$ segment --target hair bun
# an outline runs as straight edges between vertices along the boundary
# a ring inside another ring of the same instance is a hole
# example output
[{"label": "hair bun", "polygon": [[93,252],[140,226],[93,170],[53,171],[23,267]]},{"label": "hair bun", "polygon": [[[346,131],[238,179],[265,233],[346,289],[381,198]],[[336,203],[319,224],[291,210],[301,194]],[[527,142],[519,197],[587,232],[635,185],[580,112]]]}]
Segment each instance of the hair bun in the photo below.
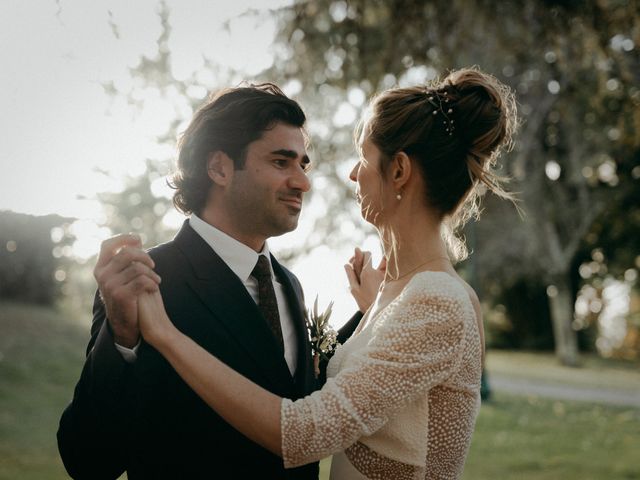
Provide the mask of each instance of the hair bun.
[{"label": "hair bun", "polygon": [[454,108],[456,120],[459,127],[458,133],[466,140],[470,155],[484,164],[484,160],[492,162],[501,150],[510,148],[512,144],[512,138],[517,127],[517,113],[515,97],[511,89],[493,76],[482,72],[476,68],[464,68],[450,73],[446,78],[443,83],[450,86],[455,93],[457,98]]}]

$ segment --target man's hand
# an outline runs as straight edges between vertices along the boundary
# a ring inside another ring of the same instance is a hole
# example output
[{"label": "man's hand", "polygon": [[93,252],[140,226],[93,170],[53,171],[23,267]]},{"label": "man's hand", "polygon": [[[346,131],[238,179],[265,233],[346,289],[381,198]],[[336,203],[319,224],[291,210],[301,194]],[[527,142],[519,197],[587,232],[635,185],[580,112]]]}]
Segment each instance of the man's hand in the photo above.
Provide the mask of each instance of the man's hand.
[{"label": "man's hand", "polygon": [[115,343],[131,349],[138,343],[140,335],[138,324],[138,313],[137,296],[144,291],[156,291],[161,278],[152,270],[155,266],[153,261],[149,255],[141,249],[141,239],[135,235],[128,234],[116,236],[104,241],[101,246],[99,257],[93,273],[99,287],[100,294],[105,305],[108,320],[114,335]]},{"label": "man's hand", "polygon": [[381,283],[383,281],[386,269],[386,259],[383,257],[378,267],[374,269],[371,262],[371,253],[367,251],[363,251],[356,247],[353,255],[349,261],[344,267],[347,275],[350,287],[350,291],[356,301],[358,307],[361,312],[366,312],[375,299]]}]

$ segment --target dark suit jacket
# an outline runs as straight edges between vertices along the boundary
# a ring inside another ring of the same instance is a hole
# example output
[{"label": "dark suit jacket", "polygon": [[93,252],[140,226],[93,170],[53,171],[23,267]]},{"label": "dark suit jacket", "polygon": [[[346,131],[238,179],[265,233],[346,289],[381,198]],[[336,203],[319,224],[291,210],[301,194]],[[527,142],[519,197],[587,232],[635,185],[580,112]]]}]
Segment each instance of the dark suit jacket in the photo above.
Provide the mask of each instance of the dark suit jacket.
[{"label": "dark suit jacket", "polygon": [[[183,381],[155,349],[142,342],[135,363],[127,364],[115,348],[102,301],[96,296],[93,321],[86,362],[71,403],[63,413],[58,432],[59,450],[67,471],[75,479],[115,479],[126,469],[129,479],[249,479],[317,479],[318,469],[317,463],[285,471],[282,460],[238,433],[205,404]],[[295,378],[291,376],[281,350],[255,303],[240,280],[186,222],[175,239],[150,251],[162,280],[160,287],[168,315],[179,329],[231,367],[259,385],[280,396],[295,399],[305,396],[317,388],[304,320],[304,306],[301,287],[295,276],[272,258],[273,269],[284,287],[296,329],[299,353]]]}]

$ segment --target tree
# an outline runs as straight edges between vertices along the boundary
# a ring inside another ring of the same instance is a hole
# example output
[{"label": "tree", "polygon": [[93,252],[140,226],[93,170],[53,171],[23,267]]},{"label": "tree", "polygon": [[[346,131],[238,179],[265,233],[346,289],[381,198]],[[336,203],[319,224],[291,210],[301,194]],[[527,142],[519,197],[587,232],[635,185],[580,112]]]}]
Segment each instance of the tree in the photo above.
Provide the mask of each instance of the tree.
[{"label": "tree", "polygon": [[16,213],[8,211],[0,211],[0,298],[22,301],[50,306],[55,301],[66,279],[71,247],[74,237],[69,231],[70,218],[61,217],[57,215],[35,216]]},{"label": "tree", "polygon": [[139,176],[126,179],[124,188],[117,192],[106,192],[98,193],[97,197],[101,203],[105,212],[105,221],[103,225],[107,227],[114,233],[134,232],[141,236],[143,245],[156,245],[170,240],[175,233],[175,229],[167,225],[163,220],[172,207],[169,199],[153,188],[157,182],[164,182],[167,174],[167,166],[165,162],[147,160],[145,173]]},{"label": "tree", "polygon": [[[523,278],[541,278],[548,288],[557,356],[564,364],[577,364],[577,339],[572,324],[576,287],[571,285],[572,265],[594,224],[612,206],[637,189],[637,179],[618,175],[630,165],[640,144],[638,75],[640,62],[632,38],[640,23],[636,2],[589,2],[586,6],[580,3],[530,1],[520,2],[443,1],[423,2],[409,0],[357,1],[298,2],[281,12],[280,56],[270,74],[284,82],[299,81],[302,100],[318,124],[332,127],[313,131],[321,152],[323,173],[337,181],[343,161],[351,151],[347,132],[352,125],[341,125],[333,112],[358,107],[356,92],[370,93],[394,85],[428,81],[448,69],[476,64],[497,75],[516,90],[524,120],[515,152],[504,161],[527,216],[521,223],[512,209],[496,208],[477,228],[477,271],[482,284],[514,285]],[[339,211],[343,196],[333,195],[328,211]],[[331,231],[344,219],[340,215],[330,218],[324,228]]]},{"label": "tree", "polygon": [[[531,0],[521,2],[382,0],[320,0],[313,2],[299,1],[277,12],[282,26],[274,49],[276,57],[273,66],[261,79],[276,81],[299,100],[309,115],[308,129],[314,141],[312,155],[316,168],[311,202],[317,206],[316,224],[302,251],[323,243],[332,247],[346,241],[357,242],[372,231],[357,228],[359,213],[346,175],[353,161],[352,130],[367,97],[376,91],[398,84],[413,84],[428,81],[450,69],[477,64],[516,89],[523,121],[515,151],[505,159],[505,173],[513,178],[512,190],[518,192],[526,215],[523,222],[511,206],[487,197],[485,220],[473,227],[475,252],[468,266],[488,298],[498,299],[527,285],[546,291],[558,358],[566,364],[576,364],[578,345],[573,324],[573,304],[580,280],[576,275],[580,257],[596,244],[601,248],[608,235],[592,240],[604,227],[597,225],[616,225],[624,232],[630,231],[628,222],[616,220],[633,198],[640,175],[636,168],[640,138],[639,58],[633,36],[640,26],[637,1],[562,2]],[[136,104],[136,90],[150,88],[158,90],[164,100],[175,104],[176,120],[161,141],[174,144],[175,130],[202,100],[194,91],[215,89],[216,85],[203,83],[199,76],[176,81],[170,70],[170,12],[163,3],[159,12],[162,28],[156,58],[144,58],[131,74],[139,80],[131,91],[120,91],[108,84],[107,90]],[[219,84],[234,84],[237,77],[207,59],[202,70],[217,73]],[[609,259],[630,266],[617,248]],[[509,305],[513,319],[519,306]],[[614,238],[628,238],[628,232]]]}]

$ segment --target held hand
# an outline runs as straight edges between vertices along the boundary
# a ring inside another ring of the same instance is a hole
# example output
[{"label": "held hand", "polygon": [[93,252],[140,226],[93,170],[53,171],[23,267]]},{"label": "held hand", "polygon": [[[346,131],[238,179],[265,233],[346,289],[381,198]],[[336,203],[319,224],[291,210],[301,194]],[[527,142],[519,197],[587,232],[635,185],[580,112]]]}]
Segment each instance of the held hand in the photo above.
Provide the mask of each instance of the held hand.
[{"label": "held hand", "polygon": [[137,296],[143,291],[156,289],[160,281],[160,277],[153,271],[154,263],[147,253],[141,249],[141,239],[135,235],[128,234],[112,237],[102,243],[98,260],[93,273],[99,287],[100,294],[105,305],[108,320],[114,335],[115,343],[130,348],[135,346],[139,339]]},{"label": "held hand", "polygon": [[170,335],[175,329],[174,325],[170,321],[166,313],[161,295],[158,289],[141,293],[138,297],[138,315],[140,331],[145,341],[158,350],[161,350],[161,345],[166,342]]},{"label": "held hand", "polygon": [[384,278],[386,267],[386,260],[384,257],[377,268],[373,268],[371,261],[371,253],[367,251],[362,251],[358,248],[356,248],[353,256],[345,266],[345,270],[347,275],[350,287],[350,291],[356,301],[358,307],[361,312],[365,312],[374,301],[380,286]]}]

